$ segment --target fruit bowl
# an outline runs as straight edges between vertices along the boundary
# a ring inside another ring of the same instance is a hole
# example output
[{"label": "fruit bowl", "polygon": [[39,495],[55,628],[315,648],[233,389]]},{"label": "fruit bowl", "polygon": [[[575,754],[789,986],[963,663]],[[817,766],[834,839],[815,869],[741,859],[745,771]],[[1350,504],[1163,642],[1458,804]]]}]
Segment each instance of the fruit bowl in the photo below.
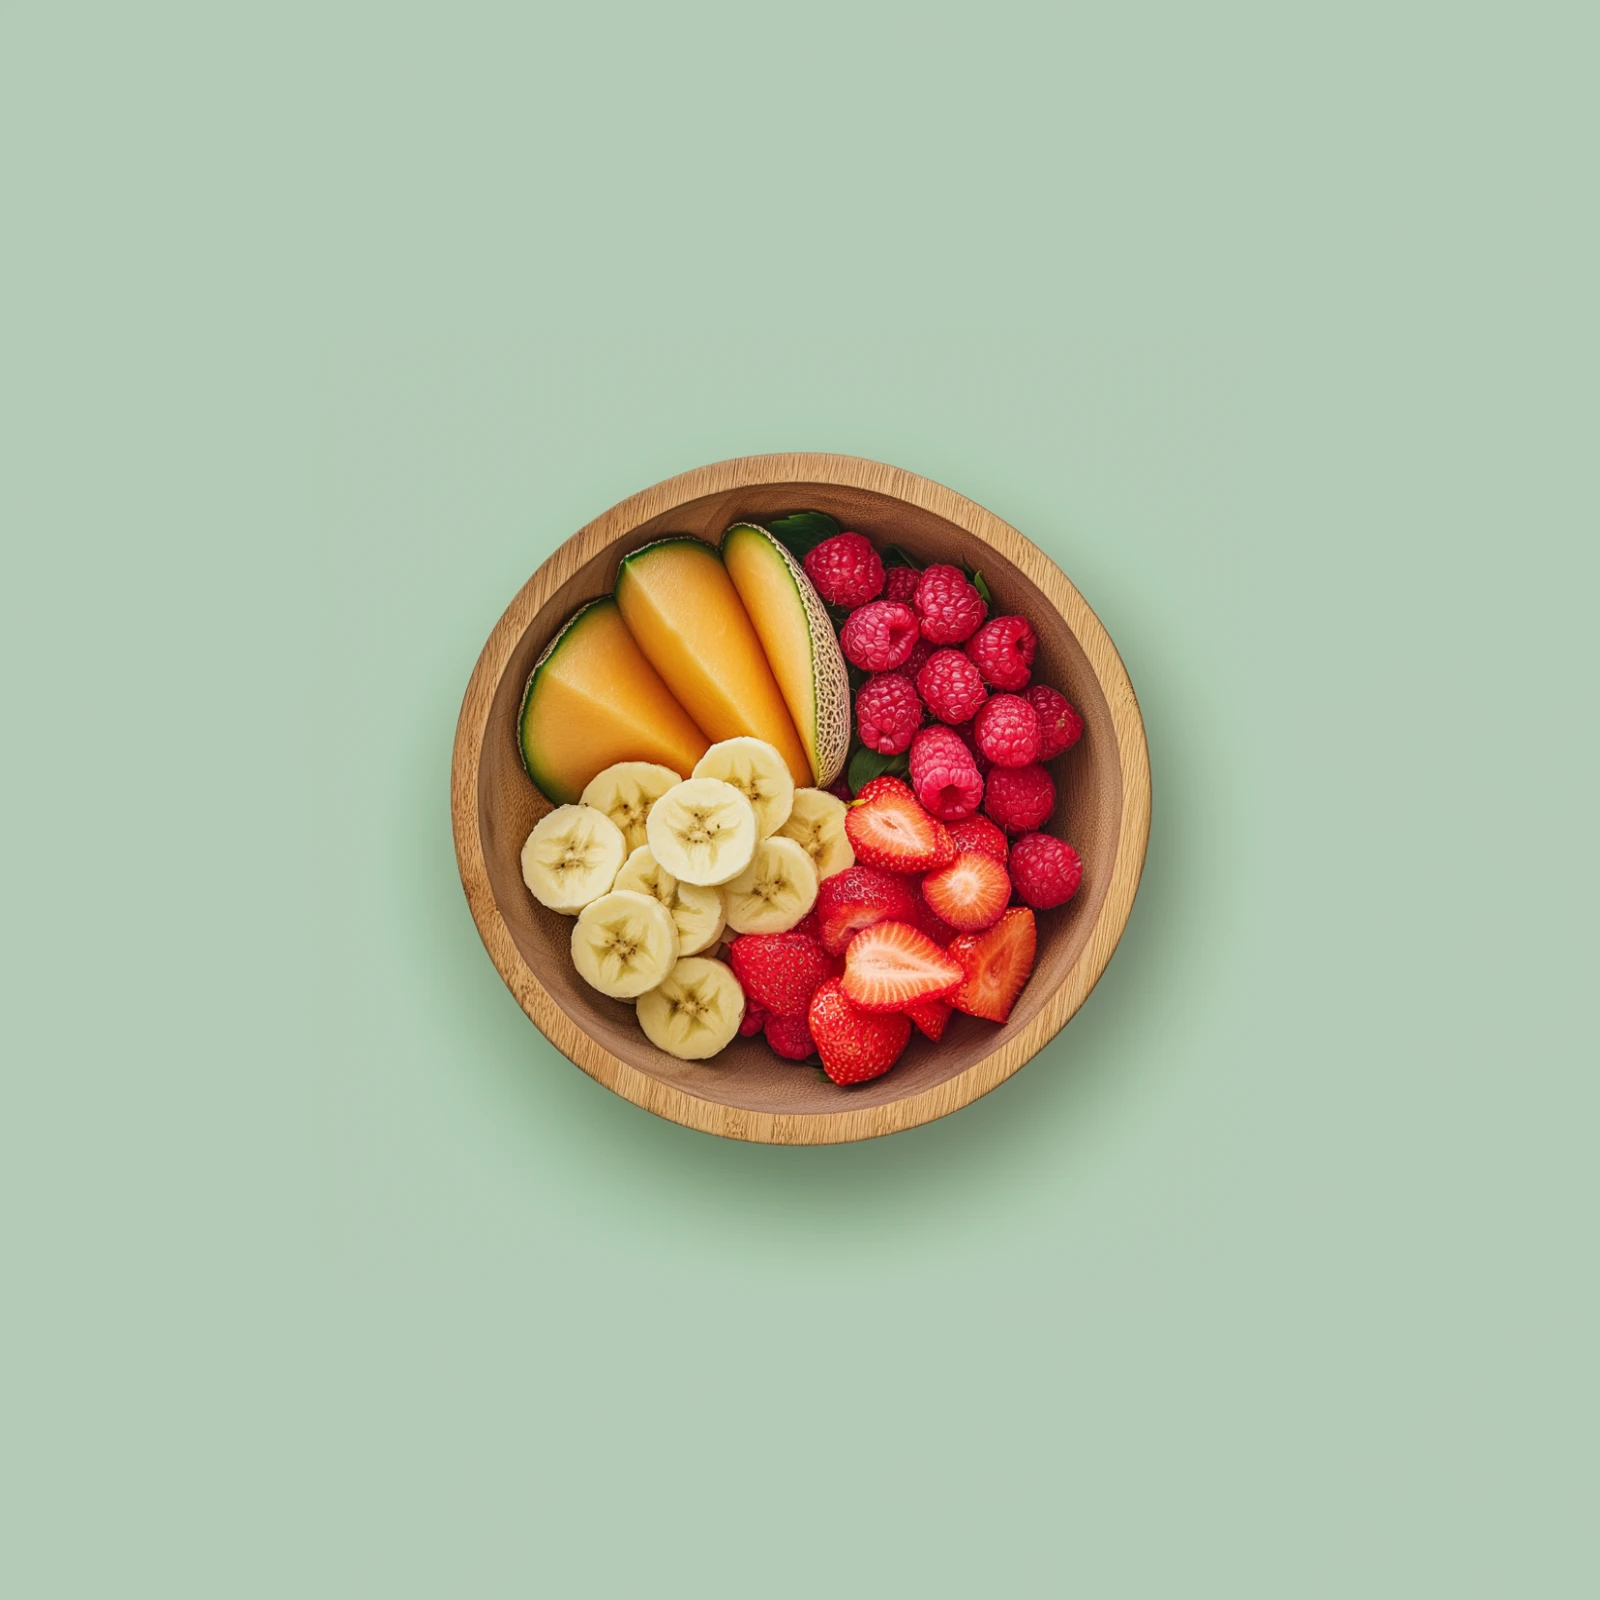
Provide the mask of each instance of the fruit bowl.
[{"label": "fruit bowl", "polygon": [[[825,453],[736,458],[679,475],[628,498],[576,533],[539,567],[494,626],[463,697],[454,748],[450,800],[458,865],[472,915],[495,966],[529,1017],[564,1055],[610,1089],[660,1116],[715,1135],[779,1144],[823,1144],[881,1136],[944,1116],[989,1091],[1027,1062],[1073,1016],[1107,965],[1128,918],[1144,861],[1150,812],[1150,780],[1144,728],[1130,680],[1106,631],[1062,571],[1017,531],[985,509],[934,482],[884,464]],[[642,1035],[630,1004],[600,995],[581,980],[568,957],[572,922],[535,902],[521,878],[520,851],[529,831],[551,807],[523,771],[516,724],[524,686],[540,653],[579,603],[609,592],[625,555],[666,534],[689,534],[715,543],[731,522],[763,522],[801,509],[823,511],[880,545],[897,544],[915,557],[981,569],[995,597],[994,612],[1025,614],[1039,637],[1034,679],[1060,687],[1085,719],[1084,737],[1056,766],[1059,799],[1047,829],[1071,840],[1084,860],[1083,884],[1069,903],[1038,915],[1038,954],[1032,976],[1004,1027],[957,1014],[938,1043],[917,1038],[887,1075],[843,1089],[811,1069],[778,1059],[760,1037],[738,1038],[711,1061],[682,1061],[661,1052]]]}]

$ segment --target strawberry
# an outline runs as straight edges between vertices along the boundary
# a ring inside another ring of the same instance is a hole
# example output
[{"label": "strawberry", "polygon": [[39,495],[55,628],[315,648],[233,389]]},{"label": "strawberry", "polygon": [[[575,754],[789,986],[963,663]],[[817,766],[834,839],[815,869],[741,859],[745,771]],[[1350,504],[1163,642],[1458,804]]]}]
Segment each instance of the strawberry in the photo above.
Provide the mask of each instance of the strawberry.
[{"label": "strawberry", "polygon": [[847,950],[843,983],[845,995],[860,1009],[875,1012],[898,1011],[920,999],[945,996],[963,982],[964,968],[919,930],[901,921],[880,922],[856,934]]},{"label": "strawberry", "polygon": [[915,1002],[905,1007],[905,1013],[924,1036],[933,1041],[940,1040],[954,1008],[947,1000],[934,998]]},{"label": "strawberry", "polygon": [[960,851],[976,851],[990,855],[1004,866],[1007,861],[1009,847],[1006,834],[990,819],[980,814],[950,824],[951,834]]},{"label": "strawberry", "polygon": [[729,956],[733,970],[747,997],[775,1017],[803,1017],[816,988],[828,974],[827,958],[819,943],[791,931],[777,934],[743,934],[734,939]]},{"label": "strawberry", "polygon": [[950,866],[923,879],[922,894],[935,915],[960,932],[977,932],[992,926],[1004,912],[1011,897],[1012,884],[1005,867],[988,854],[976,850],[961,853]]},{"label": "strawberry", "polygon": [[966,978],[949,998],[957,1010],[1003,1024],[1033,969],[1036,947],[1036,926],[1033,912],[1024,906],[1009,909],[993,927],[982,933],[962,936],[953,942],[948,953],[962,966]]},{"label": "strawberry", "polygon": [[915,901],[908,880],[875,867],[857,865],[828,877],[819,887],[815,914],[819,922],[823,948],[831,955],[841,955],[853,936],[861,929],[883,920],[914,920]]},{"label": "strawberry", "polygon": [[883,774],[868,781],[854,798],[856,802],[867,804],[884,794],[912,797],[912,792],[909,786],[902,778],[889,774]]},{"label": "strawberry", "polygon": [[[918,873],[940,869],[956,859],[957,850],[943,822],[929,816],[906,787],[895,780],[896,788],[881,788],[854,803],[846,812],[845,829],[859,862],[897,873]],[[862,792],[866,796],[873,787],[870,783]]]},{"label": "strawberry", "polygon": [[902,1014],[875,1014],[858,1009],[846,996],[840,980],[832,979],[825,981],[814,994],[808,1016],[812,1036],[828,1077],[841,1086],[859,1083],[881,1076],[893,1065],[903,1051],[911,1032],[911,1020]]},{"label": "strawberry", "polygon": [[928,903],[922,887],[926,880],[918,878],[915,896],[915,912],[911,919],[914,925],[927,935],[943,949],[958,935],[958,930],[943,921]]}]

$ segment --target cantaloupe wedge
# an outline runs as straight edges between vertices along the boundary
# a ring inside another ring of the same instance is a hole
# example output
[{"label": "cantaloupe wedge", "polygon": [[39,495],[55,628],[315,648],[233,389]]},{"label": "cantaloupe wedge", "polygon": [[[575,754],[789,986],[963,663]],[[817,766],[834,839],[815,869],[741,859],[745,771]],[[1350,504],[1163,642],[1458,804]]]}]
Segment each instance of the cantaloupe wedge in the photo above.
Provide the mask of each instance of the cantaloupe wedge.
[{"label": "cantaloupe wedge", "polygon": [[519,742],[525,769],[538,788],[557,806],[577,801],[585,786],[601,771],[617,762],[635,760],[659,763],[687,777],[710,743],[641,653],[610,595],[579,608],[545,649],[530,675],[519,717]]},{"label": "cantaloupe wedge", "polygon": [[778,539],[761,526],[739,522],[727,528],[720,546],[724,564],[756,631],[811,764],[813,785],[825,788],[835,780],[843,766],[850,740],[851,710],[847,667],[830,617],[811,580]]},{"label": "cantaloupe wedge", "polygon": [[648,544],[623,559],[614,590],[623,620],[643,653],[672,694],[713,742],[749,735],[775,746],[798,785],[812,784],[811,764],[748,615],[714,545],[688,536],[674,536]]}]

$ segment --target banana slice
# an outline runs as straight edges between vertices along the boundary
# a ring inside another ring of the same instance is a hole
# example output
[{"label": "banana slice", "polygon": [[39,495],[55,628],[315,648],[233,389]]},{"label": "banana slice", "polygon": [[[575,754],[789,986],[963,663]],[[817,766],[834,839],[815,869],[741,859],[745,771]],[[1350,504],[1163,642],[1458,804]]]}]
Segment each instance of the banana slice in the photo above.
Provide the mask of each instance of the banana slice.
[{"label": "banana slice", "polygon": [[598,773],[582,791],[579,802],[604,812],[622,832],[629,852],[646,844],[646,818],[655,801],[682,780],[681,775],[664,765],[640,761],[628,761],[614,764]]},{"label": "banana slice", "polygon": [[651,809],[646,823],[647,841],[656,861],[680,881],[699,886],[719,885],[743,871],[750,864],[757,838],[755,814],[748,799],[737,789],[719,780],[693,777],[664,794]]},{"label": "banana slice", "polygon": [[541,904],[563,914],[573,914],[610,889],[627,853],[621,831],[603,812],[582,804],[568,804],[549,813],[537,823],[521,851],[521,870],[528,889]]},{"label": "banana slice", "polygon": [[727,926],[737,933],[775,933],[790,929],[812,908],[818,893],[817,873],[806,850],[793,839],[773,838],[758,843],[750,866],[724,887]]},{"label": "banana slice", "polygon": [[663,983],[639,997],[636,1009],[640,1025],[653,1044],[674,1057],[687,1060],[702,1060],[719,1053],[736,1034],[745,1011],[743,990],[728,965],[703,957],[688,957],[678,961]]},{"label": "banana slice", "polygon": [[753,737],[741,736],[713,744],[695,766],[691,777],[718,779],[736,788],[749,800],[755,813],[758,837],[767,838],[778,832],[790,815],[795,788],[787,765],[774,746]]},{"label": "banana slice", "polygon": [[816,788],[799,788],[794,791],[793,807],[787,821],[778,831],[778,836],[793,839],[801,845],[812,859],[819,882],[855,864],[855,853],[845,830],[846,805],[833,794]]},{"label": "banana slice", "polygon": [[682,883],[660,866],[647,844],[632,852],[616,877],[614,889],[640,892],[659,900],[672,917],[678,933],[680,955],[697,954],[719,941],[726,923],[722,890]]},{"label": "banana slice", "polygon": [[655,898],[633,891],[611,891],[592,902],[579,914],[571,936],[571,955],[577,971],[592,987],[613,998],[632,999],[661,983],[678,959],[676,927],[668,910]]}]

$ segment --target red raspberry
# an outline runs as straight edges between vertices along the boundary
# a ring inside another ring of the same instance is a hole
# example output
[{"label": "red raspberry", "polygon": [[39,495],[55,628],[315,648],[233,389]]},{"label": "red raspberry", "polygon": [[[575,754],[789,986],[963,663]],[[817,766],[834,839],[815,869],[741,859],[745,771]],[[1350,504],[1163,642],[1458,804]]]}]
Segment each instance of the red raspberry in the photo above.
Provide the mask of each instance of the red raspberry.
[{"label": "red raspberry", "polygon": [[776,1054],[788,1060],[803,1061],[816,1052],[807,1017],[802,1015],[792,1018],[768,1017],[764,1025],[765,1038]]},{"label": "red raspberry", "polygon": [[966,653],[976,665],[987,683],[999,689],[1013,691],[1027,686],[1037,647],[1037,638],[1030,624],[1021,616],[1007,616],[994,619],[978,631],[967,644]]},{"label": "red raspberry", "polygon": [[859,737],[863,745],[882,754],[897,754],[907,748],[922,721],[923,707],[915,689],[904,677],[896,673],[882,673],[869,678],[858,694],[855,707]]},{"label": "red raspberry", "polygon": [[1047,761],[1075,744],[1083,732],[1083,719],[1073,706],[1057,691],[1043,685],[1033,685],[1026,690],[1024,697],[1033,707],[1040,721],[1042,740],[1039,760]]},{"label": "red raspberry", "polygon": [[893,670],[902,676],[915,686],[917,676],[933,652],[934,647],[923,638],[919,637],[905,663]]},{"label": "red raspberry", "polygon": [[1010,866],[1014,886],[1019,897],[1028,905],[1038,909],[1048,909],[1065,903],[1078,889],[1082,876],[1082,863],[1076,851],[1064,841],[1042,833],[1030,833],[1017,840],[1012,849]]},{"label": "red raspberry", "polygon": [[840,644],[846,658],[854,664],[872,672],[883,672],[902,665],[908,658],[918,639],[918,621],[910,607],[897,602],[875,601],[856,609],[846,620],[840,632]]},{"label": "red raspberry", "polygon": [[874,599],[884,588],[885,574],[881,559],[868,540],[858,533],[844,532],[817,545],[804,558],[804,568],[824,600],[831,604],[856,607]]},{"label": "red raspberry", "polygon": [[751,1037],[763,1030],[768,1019],[768,1014],[764,1007],[747,996],[745,1014],[740,1024],[739,1030],[740,1036]]},{"label": "red raspberry", "polygon": [[982,623],[987,611],[987,605],[960,568],[945,563],[929,567],[921,575],[916,592],[915,606],[921,618],[923,635],[935,644],[957,644],[968,639]]},{"label": "red raspberry", "polygon": [[855,796],[846,778],[842,775],[829,785],[827,791],[848,805]]},{"label": "red raspberry", "polygon": [[917,676],[917,689],[925,704],[940,721],[952,724],[967,722],[974,717],[988,695],[978,668],[962,652],[951,649],[935,650]]},{"label": "red raspberry", "polygon": [[967,746],[981,775],[986,775],[993,764],[980,748],[974,734],[975,717],[961,723],[952,725],[953,729]]},{"label": "red raspberry", "polygon": [[923,809],[935,817],[947,821],[969,816],[976,810],[984,795],[984,782],[967,748],[951,729],[937,726],[923,729],[913,741],[910,758],[911,774],[916,796]]},{"label": "red raspberry", "polygon": [[884,595],[886,599],[912,605],[921,575],[916,569],[909,567],[888,568]]},{"label": "red raspberry", "polygon": [[1004,866],[1007,861],[1009,846],[1005,833],[987,817],[975,816],[950,825],[950,834],[960,851],[974,851],[990,855]]},{"label": "red raspberry", "polygon": [[1028,701],[1016,695],[1000,694],[990,697],[976,717],[973,731],[978,747],[996,767],[1021,767],[1039,761],[1042,741],[1038,715]]},{"label": "red raspberry", "polygon": [[995,768],[988,776],[984,807],[990,817],[1011,833],[1025,833],[1036,829],[1050,817],[1055,805],[1055,785],[1048,771],[1041,764],[1016,768]]}]

